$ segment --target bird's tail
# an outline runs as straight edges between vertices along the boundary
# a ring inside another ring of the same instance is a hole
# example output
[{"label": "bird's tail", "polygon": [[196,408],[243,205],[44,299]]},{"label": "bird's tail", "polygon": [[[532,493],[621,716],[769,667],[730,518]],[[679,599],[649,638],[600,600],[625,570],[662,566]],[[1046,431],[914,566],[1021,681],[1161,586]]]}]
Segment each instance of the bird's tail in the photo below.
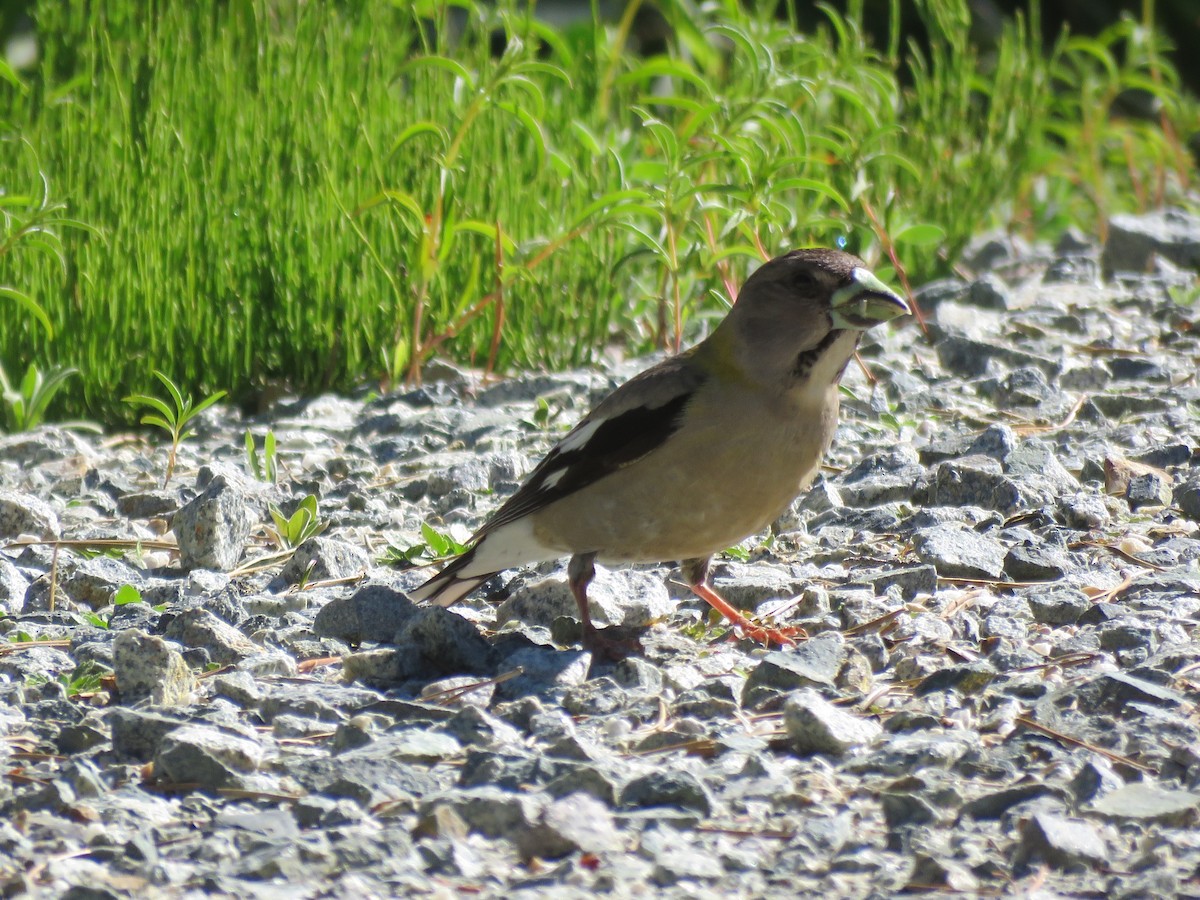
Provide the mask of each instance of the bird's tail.
[{"label": "bird's tail", "polygon": [[461,575],[462,570],[472,561],[473,551],[468,552],[450,562],[443,570],[422,584],[408,595],[413,602],[431,602],[444,607],[449,607],[471,592],[495,573],[486,573],[482,575]]}]

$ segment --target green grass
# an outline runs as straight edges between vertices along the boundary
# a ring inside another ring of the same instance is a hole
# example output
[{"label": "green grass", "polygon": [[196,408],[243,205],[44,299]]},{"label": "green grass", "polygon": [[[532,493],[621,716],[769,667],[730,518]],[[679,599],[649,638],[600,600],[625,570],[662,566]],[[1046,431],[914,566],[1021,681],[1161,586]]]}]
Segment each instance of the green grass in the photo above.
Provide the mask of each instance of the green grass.
[{"label": "green grass", "polygon": [[[1130,20],[1100,38],[1039,46],[1036,22],[1014,22],[995,54],[981,56],[965,42],[963,0],[918,2],[934,41],[925,54],[891,41],[875,49],[862,36],[860,3],[810,35],[726,1],[697,8],[680,0],[659,3],[677,33],[668,55],[646,59],[626,52],[629,22],[586,21],[558,32],[528,17],[525,5],[296,3],[289,0],[231,0],[224,4],[36,3],[43,60],[28,74],[0,73],[0,152],[15,163],[0,170],[0,285],[21,296],[0,319],[0,362],[11,372],[30,363],[79,369],[55,401],[55,412],[120,423],[132,415],[120,398],[152,389],[156,368],[198,397],[223,389],[245,402],[281,383],[305,393],[416,377],[427,359],[441,355],[496,370],[585,365],[616,337],[634,352],[694,338],[755,261],[795,246],[843,242],[891,276],[920,280],[948,270],[972,234],[1009,224],[1031,236],[1055,236],[1068,222],[1102,234],[1108,215],[1181,199],[1196,173],[1178,138],[1200,126],[1195,100],[1182,96],[1158,35]],[[1108,116],[1111,100],[1127,86],[1151,90],[1163,104],[1160,120],[1148,123]],[[493,59],[488,36],[497,27],[508,35],[508,52]]]}]

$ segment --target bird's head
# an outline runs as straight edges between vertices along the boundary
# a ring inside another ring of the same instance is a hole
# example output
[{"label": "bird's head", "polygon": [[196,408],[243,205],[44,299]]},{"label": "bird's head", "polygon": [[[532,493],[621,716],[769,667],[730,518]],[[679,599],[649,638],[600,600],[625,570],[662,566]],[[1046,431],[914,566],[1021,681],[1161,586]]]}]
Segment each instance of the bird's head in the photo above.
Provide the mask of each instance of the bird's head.
[{"label": "bird's head", "polygon": [[759,383],[777,384],[815,378],[829,384],[835,384],[864,330],[912,311],[905,301],[870,272],[862,260],[844,251],[827,249],[801,249],[774,258],[757,269],[745,283],[730,313],[709,339],[734,351],[740,368]]}]

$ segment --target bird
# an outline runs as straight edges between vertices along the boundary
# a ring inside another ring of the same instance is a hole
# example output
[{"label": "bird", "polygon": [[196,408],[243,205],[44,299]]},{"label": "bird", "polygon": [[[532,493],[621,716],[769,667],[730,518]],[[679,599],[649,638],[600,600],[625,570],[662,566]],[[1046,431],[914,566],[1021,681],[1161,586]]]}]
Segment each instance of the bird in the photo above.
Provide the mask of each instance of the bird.
[{"label": "bird", "polygon": [[875,276],[861,258],[835,248],[796,249],[765,262],[749,276],[725,317],[703,341],[631,378],[602,400],[555,445],[518,488],[468,541],[466,550],[408,595],[412,601],[451,606],[502,570],[569,556],[567,579],[581,618],[584,648],[619,659],[628,645],[608,636],[591,622],[586,594],[598,561],[605,564],[678,562],[687,587],[732,622],[741,633],[764,644],[792,645],[796,631],[754,624],[715,592],[708,581],[711,557],[772,524],[813,481],[836,431],[840,398],[839,382],[866,329],[912,312],[907,302]]}]

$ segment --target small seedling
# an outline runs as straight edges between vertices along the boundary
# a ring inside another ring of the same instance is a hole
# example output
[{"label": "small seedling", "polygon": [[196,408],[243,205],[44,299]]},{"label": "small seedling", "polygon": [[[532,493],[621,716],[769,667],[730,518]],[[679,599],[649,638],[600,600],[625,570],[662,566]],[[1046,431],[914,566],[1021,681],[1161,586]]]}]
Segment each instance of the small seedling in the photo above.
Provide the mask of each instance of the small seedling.
[{"label": "small seedling", "polygon": [[261,453],[251,432],[248,428],[245,434],[245,441],[247,465],[257,480],[274,484],[277,479],[277,456],[276,439],[273,431],[269,430],[265,433]]},{"label": "small seedling", "polygon": [[158,426],[171,436],[171,444],[163,484],[164,489],[169,482],[175,467],[178,448],[183,441],[194,435],[186,426],[196,416],[225,396],[227,391],[221,390],[194,404],[190,395],[185,398],[173,381],[162,372],[155,370],[154,374],[162,383],[169,393],[173,406],[159,398],[141,394],[135,394],[124,398],[123,402],[136,406],[149,406],[157,412],[144,415],[140,420],[142,424]]},{"label": "small seedling", "polygon": [[[2,391],[6,429],[11,433],[28,431],[39,426],[44,420],[46,409],[68,379],[80,373],[75,367],[51,367],[44,373],[31,362],[20,382],[15,385],[9,379],[6,371],[0,365],[0,387]],[[66,426],[83,429],[98,430],[95,425],[73,421]]]},{"label": "small seedling", "polygon": [[[74,697],[81,694],[94,692],[100,690],[103,678],[112,672],[91,660],[84,660],[69,674],[65,672],[59,674],[54,680],[61,684],[64,688],[68,697]],[[37,674],[29,676],[24,683],[29,686],[40,686],[52,680],[44,675]]]},{"label": "small seedling", "polygon": [[448,534],[439,532],[427,523],[422,523],[421,530],[423,541],[406,548],[402,548],[392,545],[388,546],[382,559],[383,564],[404,568],[426,565],[457,556],[466,551],[467,546],[458,542]]},{"label": "small seedling", "polygon": [[80,694],[90,693],[100,690],[103,678],[107,675],[112,675],[111,671],[91,660],[83,660],[70,674],[64,673],[60,674],[57,679],[65,687],[68,697],[74,697]]},{"label": "small seedling", "polygon": [[281,550],[295,548],[308,539],[325,531],[329,523],[320,521],[317,500],[314,495],[308,495],[301,501],[292,515],[288,517],[277,507],[273,505],[268,508],[275,526],[271,531],[273,539]]},{"label": "small seedling", "polygon": [[131,585],[127,584],[121,586],[114,594],[112,601],[114,606],[121,606],[133,603],[142,602],[142,597],[139,590]]},{"label": "small seedling", "polygon": [[[117,607],[135,603],[144,602],[139,590],[131,585],[127,584],[117,589],[112,598],[112,606]],[[107,630],[111,624],[111,620],[105,618],[94,612],[87,612],[83,614],[83,618],[95,627]],[[162,604],[154,609],[162,611],[166,604]]]}]

